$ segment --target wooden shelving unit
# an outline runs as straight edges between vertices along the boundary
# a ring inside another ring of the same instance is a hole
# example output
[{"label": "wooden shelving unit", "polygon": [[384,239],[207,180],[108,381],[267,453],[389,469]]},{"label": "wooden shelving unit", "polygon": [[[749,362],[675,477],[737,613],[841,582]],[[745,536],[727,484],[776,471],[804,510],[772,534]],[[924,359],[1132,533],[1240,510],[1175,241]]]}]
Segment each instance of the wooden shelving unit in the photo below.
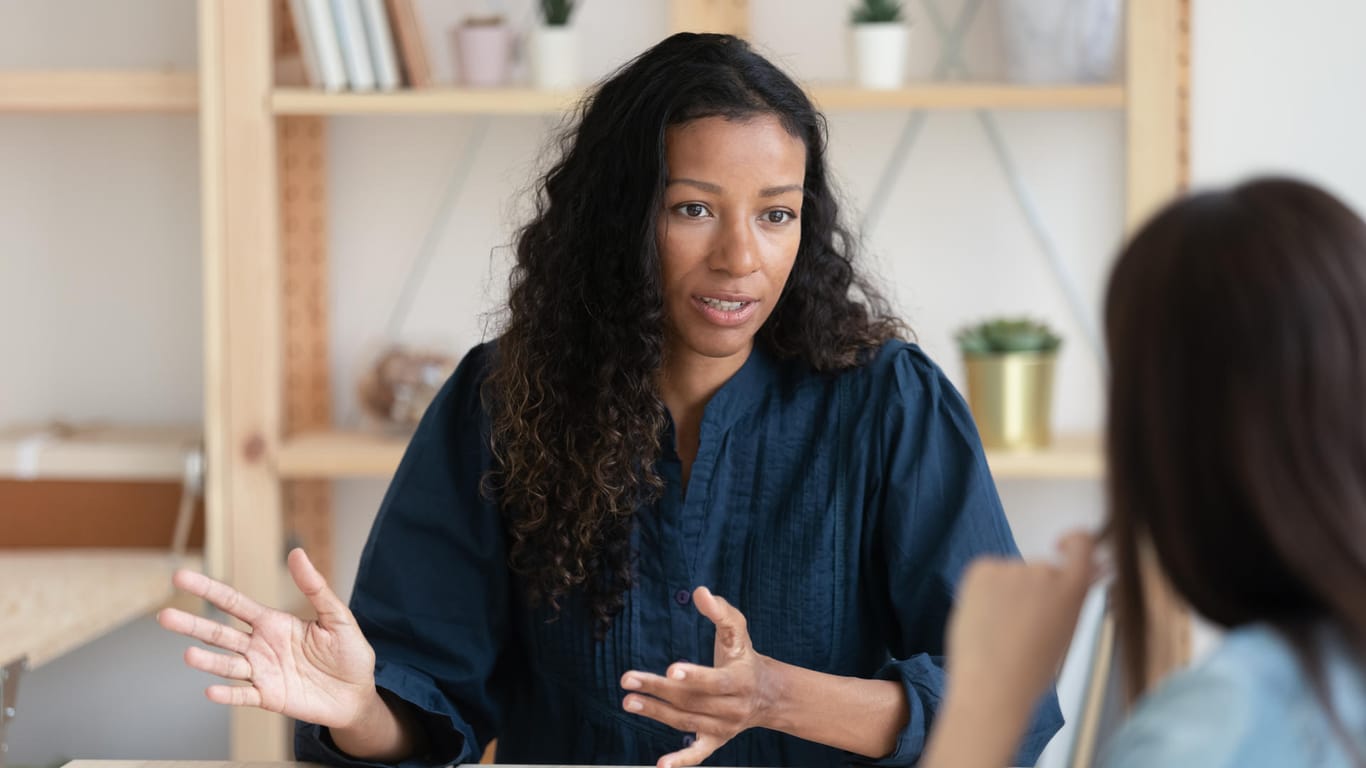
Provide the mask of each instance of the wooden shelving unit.
[{"label": "wooden shelving unit", "polygon": [[49,113],[195,113],[198,105],[198,79],[196,73],[143,71],[0,71],[0,113],[44,114]]},{"label": "wooden shelving unit", "polygon": [[[324,480],[343,477],[383,477],[392,474],[405,447],[403,439],[349,433],[330,427],[327,357],[325,202],[327,115],[554,114],[573,106],[582,94],[512,89],[478,90],[441,88],[378,94],[332,94],[276,86],[272,66],[276,37],[270,0],[199,0],[201,133],[204,221],[207,386],[206,431],[210,548],[222,555],[217,575],[265,601],[277,597],[283,523],[302,506],[325,508]],[[1004,109],[1123,111],[1126,129],[1126,221],[1133,225],[1181,187],[1185,165],[1183,73],[1189,0],[1148,0],[1127,3],[1127,77],[1122,85],[1037,87],[975,82],[913,85],[898,90],[873,92],[836,85],[812,85],[812,97],[825,110]],[[1028,454],[990,454],[988,458],[998,478],[1096,478],[1102,473],[1098,438],[1062,437],[1051,450]],[[287,754],[285,721],[258,711],[233,710],[232,757],[237,760],[280,760]],[[747,33],[748,6],[743,0],[670,0],[671,29]],[[1171,603],[1154,614],[1155,669],[1172,669],[1184,661],[1185,614]]]},{"label": "wooden shelving unit", "polygon": [[917,109],[950,110],[973,109],[1014,110],[1122,109],[1126,101],[1123,85],[1069,86],[1028,86],[993,83],[964,82],[960,83],[925,83],[894,90],[871,90],[841,85],[815,85],[808,89],[817,106],[824,110],[900,110]]},{"label": "wooden shelving unit", "polygon": [[282,478],[293,479],[343,478],[358,477],[387,478],[394,474],[408,441],[403,437],[339,431],[302,432],[285,439],[281,446],[277,462],[277,470]]},{"label": "wooden shelving unit", "polygon": [[6,629],[0,635],[0,666],[26,656],[30,667],[37,667],[134,619],[155,611],[172,600],[171,574],[177,567],[202,568],[201,559],[192,557],[179,558],[163,550],[99,550],[67,549],[47,551],[10,550],[0,554],[0,624]]},{"label": "wooden shelving unit", "polygon": [[179,481],[185,476],[187,456],[199,450],[202,439],[199,427],[84,426],[79,428],[45,426],[41,427],[13,427],[0,429],[0,478],[79,480]]},{"label": "wooden shelving unit", "polygon": [[[276,115],[455,114],[511,115],[559,113],[574,107],[584,95],[584,91],[548,91],[525,88],[439,88],[381,93],[328,93],[306,88],[283,88],[274,90],[270,102]],[[808,90],[821,108],[842,110],[969,109],[1024,109],[1047,110],[1074,109],[1123,109],[1126,96],[1122,85],[1038,87],[988,83],[925,84],[883,91],[836,85],[814,85]]]}]

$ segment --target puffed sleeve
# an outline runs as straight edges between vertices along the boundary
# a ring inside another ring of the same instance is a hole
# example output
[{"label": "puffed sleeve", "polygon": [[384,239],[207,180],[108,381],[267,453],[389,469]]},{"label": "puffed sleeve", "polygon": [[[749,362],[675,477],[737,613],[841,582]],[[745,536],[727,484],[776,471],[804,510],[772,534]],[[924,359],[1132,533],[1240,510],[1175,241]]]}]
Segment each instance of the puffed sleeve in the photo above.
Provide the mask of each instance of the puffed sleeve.
[{"label": "puffed sleeve", "polygon": [[[481,496],[481,477],[490,464],[487,420],[479,394],[491,353],[489,344],[472,349],[440,391],[419,424],[384,499],[363,551],[350,605],[360,626],[376,653],[377,687],[411,706],[427,736],[428,751],[402,763],[406,766],[431,766],[478,761],[483,746],[493,737],[501,717],[502,696],[517,665],[510,636],[509,584],[503,529],[495,506]],[[325,727],[299,722],[295,735],[296,759],[349,766],[368,765],[338,751]]]},{"label": "puffed sleeve", "polygon": [[[877,374],[889,387],[882,398],[881,442],[882,448],[881,506],[875,557],[882,562],[892,615],[888,620],[888,646],[893,657],[877,676],[899,682],[905,687],[911,715],[893,753],[874,765],[914,765],[924,748],[934,716],[947,687],[943,656],[947,624],[957,586],[968,562],[981,555],[1019,556],[967,405],[941,371],[914,345],[901,345],[880,361],[888,370]],[[1042,697],[1012,765],[1032,765],[1063,722],[1055,692]]]}]

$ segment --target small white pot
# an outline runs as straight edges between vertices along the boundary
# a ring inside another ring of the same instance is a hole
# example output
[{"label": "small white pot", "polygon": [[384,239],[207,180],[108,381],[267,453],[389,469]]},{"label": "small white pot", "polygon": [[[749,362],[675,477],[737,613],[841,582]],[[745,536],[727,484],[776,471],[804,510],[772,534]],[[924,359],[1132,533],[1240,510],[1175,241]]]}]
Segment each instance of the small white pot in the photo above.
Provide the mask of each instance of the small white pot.
[{"label": "small white pot", "polygon": [[855,83],[864,88],[888,90],[900,88],[904,85],[908,50],[909,31],[907,26],[902,22],[856,23],[852,27],[852,47]]},{"label": "small white pot", "polygon": [[569,90],[579,83],[577,34],[573,28],[567,25],[553,26],[539,26],[533,31],[531,57],[533,84],[538,88],[552,90]]}]

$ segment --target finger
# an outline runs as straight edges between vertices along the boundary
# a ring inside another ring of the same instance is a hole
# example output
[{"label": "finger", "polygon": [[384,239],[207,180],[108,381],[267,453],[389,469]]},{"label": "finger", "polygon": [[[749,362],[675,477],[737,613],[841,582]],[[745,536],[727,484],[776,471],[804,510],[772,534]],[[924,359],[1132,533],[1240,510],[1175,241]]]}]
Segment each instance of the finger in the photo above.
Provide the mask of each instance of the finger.
[{"label": "finger", "polygon": [[716,718],[706,714],[686,711],[663,700],[633,693],[623,698],[623,708],[628,712],[652,719],[685,733],[720,732],[726,729],[727,725]]},{"label": "finger", "polygon": [[206,689],[206,695],[209,700],[216,703],[234,706],[260,707],[262,702],[260,692],[255,688],[250,686],[213,685]]},{"label": "finger", "polygon": [[175,608],[165,608],[157,614],[158,623],[164,628],[192,638],[221,649],[240,654],[245,653],[250,642],[250,636],[237,629],[225,625]]},{"label": "finger", "polygon": [[1061,569],[1073,586],[1084,590],[1098,578],[1100,571],[1095,558],[1096,539],[1086,531],[1073,531],[1062,538],[1057,546],[1062,555]]},{"label": "finger", "polygon": [[261,605],[234,588],[200,573],[180,568],[173,576],[173,584],[180,589],[208,601],[225,613],[253,626],[267,610]]},{"label": "finger", "polygon": [[707,735],[703,735],[696,738],[691,745],[681,750],[663,756],[657,761],[656,768],[680,768],[684,766],[697,766],[723,744],[720,740]]},{"label": "finger", "polygon": [[325,579],[312,563],[302,548],[294,548],[289,554],[287,561],[290,573],[296,585],[309,600],[317,615],[319,623],[326,627],[352,623],[350,610],[330,588]]},{"label": "finger", "polygon": [[212,652],[196,646],[192,646],[186,650],[184,657],[186,664],[197,670],[233,680],[246,681],[251,679],[252,668],[249,662],[242,656],[225,654]]},{"label": "finger", "polygon": [[734,675],[730,671],[683,662],[676,662],[667,669],[664,676],[632,670],[624,674],[620,684],[624,689],[637,691],[672,701],[679,701],[676,697],[704,695],[718,697],[733,695],[735,691]]},{"label": "finger", "polygon": [[742,613],[722,598],[711,593],[707,587],[702,586],[693,591],[694,603],[700,613],[716,625],[716,643],[718,647],[735,656],[741,655],[749,649],[750,643],[746,620]]}]

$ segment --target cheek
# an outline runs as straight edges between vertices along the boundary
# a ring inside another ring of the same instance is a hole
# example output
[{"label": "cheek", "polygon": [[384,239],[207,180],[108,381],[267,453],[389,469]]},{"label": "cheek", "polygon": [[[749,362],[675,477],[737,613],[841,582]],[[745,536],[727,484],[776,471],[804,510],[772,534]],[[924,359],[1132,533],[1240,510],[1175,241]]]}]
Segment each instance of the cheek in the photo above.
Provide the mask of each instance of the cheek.
[{"label": "cheek", "polygon": [[706,240],[700,228],[683,226],[661,229],[657,239],[661,270],[666,292],[677,278],[690,272],[701,262],[705,260],[706,248]]}]

